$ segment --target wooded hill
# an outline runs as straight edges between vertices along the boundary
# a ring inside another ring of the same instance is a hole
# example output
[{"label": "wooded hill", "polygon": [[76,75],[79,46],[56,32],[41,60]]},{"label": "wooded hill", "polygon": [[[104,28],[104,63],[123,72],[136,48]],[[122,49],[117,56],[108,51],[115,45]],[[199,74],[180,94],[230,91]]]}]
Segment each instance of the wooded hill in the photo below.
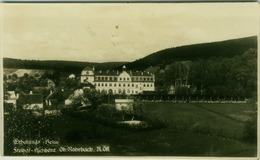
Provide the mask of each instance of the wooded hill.
[{"label": "wooded hill", "polygon": [[189,60],[206,59],[212,57],[232,57],[236,55],[240,55],[249,49],[257,47],[257,36],[252,36],[254,37],[249,37],[218,42],[207,43],[190,45],[171,48],[165,49],[151,54],[145,57],[130,63],[126,62],[110,62],[100,63],[88,62],[68,61],[46,60],[47,61],[33,60],[26,60],[7,58],[3,58],[3,68],[12,68],[35,69],[47,69],[63,71],[65,70],[69,72],[71,71],[79,73],[84,67],[89,66],[94,66],[97,70],[117,69],[121,69],[123,65],[127,65],[127,69],[140,70],[144,70],[151,66],[156,66],[160,65],[165,67],[165,65],[172,64],[173,62]]},{"label": "wooded hill", "polygon": [[65,72],[80,73],[84,67],[88,66],[92,67],[93,66],[98,70],[105,70],[112,69],[118,66],[127,63],[125,62],[107,62],[103,63],[85,62],[69,61],[49,60],[42,61],[40,60],[25,60],[8,58],[4,58],[3,60],[4,68],[10,68],[29,69],[40,69],[53,70]]},{"label": "wooded hill", "polygon": [[[145,57],[129,63],[125,65],[129,69],[140,70],[144,70],[151,66],[156,66],[161,65],[165,68],[165,65],[172,64],[173,62],[189,60],[194,61],[194,60],[203,59],[222,57],[232,57],[237,55],[241,55],[251,48],[257,48],[257,36],[251,36],[253,37],[248,37],[244,38],[228,40],[224,41],[208,43],[197,44],[177,47],[165,49],[151,54]],[[120,67],[117,68],[121,68],[121,65]]]},{"label": "wooded hill", "polygon": [[[257,87],[257,36],[249,37],[224,41],[191,45],[172,48],[162,50],[130,63],[122,62],[95,63],[87,62],[63,61],[49,61],[27,60],[23,60],[4,58],[4,68],[17,68],[54,70],[59,72],[74,73],[79,74],[84,67],[88,66],[94,66],[98,70],[109,70],[116,69],[121,70],[122,65],[126,65],[127,69],[138,70],[145,70],[155,74],[155,80],[156,91],[178,95],[190,95],[211,96],[215,97],[222,96],[251,97],[256,95]],[[174,86],[174,91],[172,90],[172,86]],[[54,74],[57,76],[60,74]],[[65,75],[64,73],[60,75]]]}]

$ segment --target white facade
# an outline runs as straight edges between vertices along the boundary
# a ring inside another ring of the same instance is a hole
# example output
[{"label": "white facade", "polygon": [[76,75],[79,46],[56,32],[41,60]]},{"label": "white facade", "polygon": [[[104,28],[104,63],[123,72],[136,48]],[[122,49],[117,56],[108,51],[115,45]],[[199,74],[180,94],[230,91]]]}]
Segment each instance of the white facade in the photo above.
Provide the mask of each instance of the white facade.
[{"label": "white facade", "polygon": [[144,72],[136,71],[134,72],[130,71],[126,71],[126,67],[124,65],[122,72],[116,71],[96,71],[87,67],[81,72],[81,83],[90,83],[94,85],[96,89],[96,90],[107,93],[120,94],[124,93],[128,95],[132,94],[136,94],[143,93],[143,91],[154,91],[154,85],[155,79],[154,75],[148,72]]},{"label": "white facade", "polygon": [[7,92],[8,94],[8,100],[7,98],[6,103],[8,103],[13,104],[14,108],[14,110],[16,110],[17,104],[17,100],[19,97],[18,93],[17,96],[14,91],[9,91]]},{"label": "white facade", "polygon": [[133,110],[133,106],[134,100],[132,99],[115,99],[115,102],[116,110]]}]

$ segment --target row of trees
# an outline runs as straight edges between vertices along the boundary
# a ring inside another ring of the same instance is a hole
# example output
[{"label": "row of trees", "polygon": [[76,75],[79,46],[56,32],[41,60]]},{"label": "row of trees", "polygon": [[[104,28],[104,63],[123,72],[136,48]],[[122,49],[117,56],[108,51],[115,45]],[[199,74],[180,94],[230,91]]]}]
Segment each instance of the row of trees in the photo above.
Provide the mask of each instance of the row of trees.
[{"label": "row of trees", "polygon": [[235,56],[231,58],[225,58],[217,57],[219,58],[202,59],[195,61],[185,61],[175,62],[167,66],[159,71],[156,75],[156,86],[159,91],[169,92],[170,86],[175,86],[175,94],[184,95],[193,95],[220,96],[229,96],[246,97],[250,97],[256,93],[257,77],[257,53],[256,49],[251,49],[241,55]]}]

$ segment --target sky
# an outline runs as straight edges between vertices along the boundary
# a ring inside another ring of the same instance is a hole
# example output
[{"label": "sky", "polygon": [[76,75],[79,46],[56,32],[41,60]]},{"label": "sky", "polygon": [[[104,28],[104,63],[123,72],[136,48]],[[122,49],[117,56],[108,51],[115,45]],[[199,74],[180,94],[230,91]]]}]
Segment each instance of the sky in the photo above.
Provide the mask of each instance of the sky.
[{"label": "sky", "polygon": [[32,4],[28,3],[19,4],[11,3],[2,3],[2,29],[1,33],[2,41],[2,53],[3,57],[26,59],[49,60],[71,60],[76,61],[99,62],[133,61],[160,50],[173,47],[199,43],[212,42],[258,35],[259,33],[259,5],[256,3],[154,3],[53,3],[36,3]]}]

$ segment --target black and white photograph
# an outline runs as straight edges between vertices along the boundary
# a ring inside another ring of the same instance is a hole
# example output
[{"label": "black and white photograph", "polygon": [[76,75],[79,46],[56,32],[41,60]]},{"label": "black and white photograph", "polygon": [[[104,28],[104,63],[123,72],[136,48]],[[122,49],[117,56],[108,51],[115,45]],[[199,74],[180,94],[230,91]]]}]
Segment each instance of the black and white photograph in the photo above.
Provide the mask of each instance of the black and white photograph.
[{"label": "black and white photograph", "polygon": [[54,157],[62,156],[71,157],[175,157],[229,158],[236,157],[253,158],[257,159],[259,150],[257,140],[258,100],[258,66],[259,3],[255,2],[244,3],[1,3],[1,58],[2,62],[1,75],[1,103],[2,112],[1,129],[3,136],[3,156],[27,157],[25,156]]}]

